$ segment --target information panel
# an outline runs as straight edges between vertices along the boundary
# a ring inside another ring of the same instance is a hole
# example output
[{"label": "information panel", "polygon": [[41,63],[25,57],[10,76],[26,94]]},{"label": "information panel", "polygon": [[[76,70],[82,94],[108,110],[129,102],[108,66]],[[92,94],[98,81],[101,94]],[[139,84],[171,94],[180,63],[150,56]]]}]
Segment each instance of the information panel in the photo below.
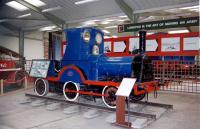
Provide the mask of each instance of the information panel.
[{"label": "information panel", "polygon": [[188,38],[184,38],[184,45],[183,49],[186,50],[200,50],[200,38],[198,37],[186,37]]},{"label": "information panel", "polygon": [[126,48],[126,45],[124,41],[119,41],[121,42],[114,42],[114,52],[124,52]]},{"label": "information panel", "polygon": [[[156,50],[158,46],[158,44],[156,40],[154,39],[150,40],[146,40],[146,51],[156,51]],[[139,38],[130,38],[129,41],[129,51],[131,52],[137,49],[139,49]]]},{"label": "information panel", "polygon": [[48,60],[33,60],[32,63],[32,68],[31,66],[30,74],[28,74],[32,77],[45,78],[46,78],[48,72],[49,64],[50,66],[50,61]]},{"label": "information panel", "polygon": [[123,78],[123,79],[116,93],[117,96],[120,96],[129,97],[130,93],[131,93],[136,81],[136,78]]},{"label": "information panel", "polygon": [[173,38],[162,38],[162,42],[161,51],[163,52],[176,51],[180,51],[180,38],[179,37],[175,37]]}]

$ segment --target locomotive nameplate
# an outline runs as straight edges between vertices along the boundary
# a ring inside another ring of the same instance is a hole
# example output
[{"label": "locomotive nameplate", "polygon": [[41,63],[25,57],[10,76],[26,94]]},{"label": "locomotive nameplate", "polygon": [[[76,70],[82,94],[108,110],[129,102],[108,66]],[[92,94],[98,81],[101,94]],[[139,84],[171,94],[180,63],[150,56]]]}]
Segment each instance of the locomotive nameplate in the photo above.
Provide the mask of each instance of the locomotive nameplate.
[{"label": "locomotive nameplate", "polygon": [[131,93],[136,81],[136,78],[123,78],[123,79],[116,93],[117,96],[120,96],[129,97],[130,93]]}]

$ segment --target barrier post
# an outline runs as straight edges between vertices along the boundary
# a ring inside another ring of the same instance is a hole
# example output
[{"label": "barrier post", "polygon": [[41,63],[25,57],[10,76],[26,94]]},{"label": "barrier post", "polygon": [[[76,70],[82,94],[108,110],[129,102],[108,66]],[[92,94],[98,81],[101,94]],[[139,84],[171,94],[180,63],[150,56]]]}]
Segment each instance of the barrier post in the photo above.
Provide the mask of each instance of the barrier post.
[{"label": "barrier post", "polygon": [[1,84],[1,96],[4,92],[3,85],[3,80],[2,78],[0,82]]},{"label": "barrier post", "polygon": [[28,87],[27,76],[25,76],[25,82],[24,80],[25,89],[29,88]]},{"label": "barrier post", "polygon": [[161,74],[162,78],[161,76],[162,79],[161,80],[163,85],[165,81],[165,68],[166,64],[167,66],[169,65],[165,62],[167,61],[164,61],[164,57],[162,57],[162,76]]}]

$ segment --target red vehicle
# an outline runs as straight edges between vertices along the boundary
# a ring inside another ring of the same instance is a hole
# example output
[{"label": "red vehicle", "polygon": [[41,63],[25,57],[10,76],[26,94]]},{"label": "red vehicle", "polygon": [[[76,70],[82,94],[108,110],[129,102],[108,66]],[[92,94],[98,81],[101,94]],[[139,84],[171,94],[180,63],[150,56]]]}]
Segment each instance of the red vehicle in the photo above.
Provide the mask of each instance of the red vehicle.
[{"label": "red vehicle", "polygon": [[23,69],[24,69],[22,64],[25,58],[20,55],[17,53],[11,50],[4,47],[0,46],[0,79],[3,79],[4,81],[4,85],[10,84],[14,84],[22,86],[23,80],[26,74],[25,73]]}]

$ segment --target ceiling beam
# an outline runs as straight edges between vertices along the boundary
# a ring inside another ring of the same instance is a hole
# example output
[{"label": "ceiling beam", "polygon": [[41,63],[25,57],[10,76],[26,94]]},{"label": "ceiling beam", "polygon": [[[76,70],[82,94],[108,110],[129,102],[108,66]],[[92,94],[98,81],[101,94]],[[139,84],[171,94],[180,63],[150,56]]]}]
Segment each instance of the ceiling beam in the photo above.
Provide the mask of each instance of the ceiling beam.
[{"label": "ceiling beam", "polygon": [[123,1],[125,0],[115,0],[115,1],[117,4],[121,9],[128,17],[131,21],[133,24],[135,22],[134,17],[133,10],[128,4]]},{"label": "ceiling beam", "polygon": [[34,11],[42,15],[54,24],[57,25],[57,26],[62,28],[63,29],[64,24],[65,26],[65,21],[59,18],[58,17],[47,12],[42,12],[42,9],[39,8],[23,0],[16,0],[17,2],[21,4]]},{"label": "ceiling beam", "polygon": [[0,19],[0,24],[2,22],[15,21],[49,21],[46,19],[34,19],[20,18],[2,18],[4,19]]},{"label": "ceiling beam", "polygon": [[2,24],[0,21],[0,25],[6,28],[12,32],[15,33],[19,33],[20,30],[21,29],[13,25],[6,22],[2,22]]}]

